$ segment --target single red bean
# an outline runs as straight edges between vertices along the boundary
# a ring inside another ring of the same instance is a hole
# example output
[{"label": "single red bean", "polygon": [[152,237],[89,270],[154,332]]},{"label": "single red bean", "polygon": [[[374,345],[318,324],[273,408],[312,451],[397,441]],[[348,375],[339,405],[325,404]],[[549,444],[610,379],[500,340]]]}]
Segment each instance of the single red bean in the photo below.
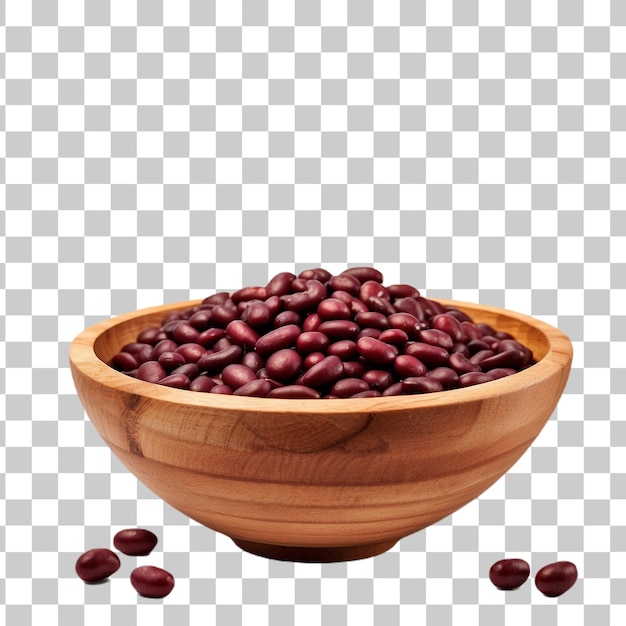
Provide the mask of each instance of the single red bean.
[{"label": "single red bean", "polygon": [[243,353],[243,349],[237,345],[233,345],[221,351],[206,354],[198,360],[197,365],[201,372],[216,373],[222,370],[228,365],[239,361]]},{"label": "single red bean", "polygon": [[164,386],[176,388],[181,389],[188,389],[190,384],[190,379],[186,375],[173,373],[173,374],[168,375],[158,381],[157,380],[157,384]]},{"label": "single red bean", "polygon": [[200,333],[197,329],[192,326],[186,321],[180,321],[172,332],[172,337],[178,344],[191,343],[195,343]]},{"label": "single red bean", "polygon": [[397,382],[390,385],[382,391],[382,396],[391,396],[402,395],[405,393],[404,388],[402,382]]},{"label": "single red bean", "polygon": [[453,307],[445,307],[445,312],[451,315],[457,319],[460,323],[465,322],[469,322],[473,324],[470,316],[466,313],[460,310]]},{"label": "single red bean", "polygon": [[230,299],[230,294],[227,292],[218,292],[207,297],[202,300],[202,304],[211,305],[219,305],[223,304]]},{"label": "single red bean", "polygon": [[449,351],[453,348],[455,342],[453,340],[447,333],[437,329],[426,329],[419,331],[419,338],[424,342],[431,345],[437,346]]},{"label": "single red bean", "polygon": [[263,302],[256,302],[245,309],[239,318],[249,326],[253,328],[261,328],[268,325],[271,321],[273,317],[270,308]]},{"label": "single red bean", "polygon": [[381,397],[382,395],[380,391],[369,389],[370,390],[363,391],[350,396],[352,398],[362,398],[377,397]]},{"label": "single red bean", "polygon": [[195,363],[185,363],[170,372],[170,375],[177,375],[181,374],[185,376],[191,380],[196,378],[199,375],[200,371],[198,367]]},{"label": "single red bean", "polygon": [[295,311],[291,311],[282,311],[275,316],[273,325],[276,328],[284,326],[291,324],[300,325],[302,322],[302,317]]},{"label": "single red bean", "polygon": [[328,385],[332,384],[342,377],[344,370],[342,361],[336,356],[332,355],[325,358],[321,361],[310,367],[302,376],[302,384],[309,386],[316,389]]},{"label": "single red bean", "polygon": [[333,298],[329,298],[322,301],[317,308],[317,313],[323,321],[330,320],[337,320],[341,319],[346,320],[350,320],[352,316],[349,306],[340,300]]},{"label": "single red bean", "polygon": [[437,367],[425,373],[426,375],[439,381],[444,389],[449,389],[455,387],[458,383],[459,375],[452,369],[448,367]]},{"label": "single red bean", "polygon": [[164,339],[157,343],[153,348],[151,354],[150,360],[157,360],[162,353],[167,352],[175,352],[179,345],[174,341],[170,339]]},{"label": "single red bean", "polygon": [[237,319],[238,315],[236,308],[224,305],[219,305],[212,309],[212,321],[213,325],[219,328],[225,328],[233,320]]},{"label": "single red bean", "polygon": [[299,326],[291,323],[268,332],[257,340],[255,347],[256,351],[264,358],[281,349],[288,348],[292,348],[296,346],[297,338],[302,332]]},{"label": "single red bean", "polygon": [[383,370],[370,369],[364,372],[361,377],[369,385],[371,389],[380,391],[382,392],[394,383],[394,379],[390,372]]},{"label": "single red bean", "polygon": [[359,299],[364,302],[368,302],[369,298],[373,297],[380,298],[387,300],[390,298],[387,290],[380,282],[372,280],[367,280],[362,283],[359,292]]},{"label": "single red bean", "polygon": [[518,370],[511,368],[494,368],[485,373],[493,380],[500,378],[517,373]]},{"label": "single red bean", "polygon": [[331,389],[331,394],[335,395],[339,398],[345,398],[353,396],[355,394],[371,390],[367,382],[359,378],[341,378],[334,383]]},{"label": "single red bean", "polygon": [[233,344],[239,345],[248,350],[253,349],[259,339],[260,335],[245,322],[238,320],[232,320],[226,327],[226,334]]},{"label": "single red bean", "polygon": [[124,554],[131,556],[146,556],[154,549],[158,542],[157,536],[152,532],[146,529],[135,528],[121,530],[114,535],[113,542],[115,548]]},{"label": "single red bean", "polygon": [[453,316],[447,313],[436,315],[431,320],[432,328],[440,330],[448,334],[455,343],[463,341],[463,332],[459,321]]},{"label": "single red bean", "polygon": [[393,303],[395,308],[400,312],[405,312],[411,314],[419,320],[424,321],[426,317],[423,307],[417,299],[411,298],[397,298]]},{"label": "single red bean", "polygon": [[547,565],[541,568],[535,575],[535,585],[545,596],[552,597],[560,596],[573,587],[577,579],[578,575],[577,569],[574,563],[567,561],[559,561]]},{"label": "single red bean", "polygon": [[212,393],[226,395],[230,395],[234,394],[232,388],[225,384],[216,384],[216,385],[212,387],[209,391],[209,393]]},{"label": "single red bean", "polygon": [[183,357],[186,363],[195,363],[206,353],[206,349],[202,345],[195,343],[185,343],[177,348],[175,352]]},{"label": "single red bean", "polygon": [[481,339],[473,339],[465,344],[467,348],[471,354],[475,354],[479,352],[487,350],[491,350],[491,345]]},{"label": "single red bean", "polygon": [[428,370],[426,366],[414,356],[408,355],[397,355],[393,363],[394,370],[400,378],[415,377],[425,376]]},{"label": "single red bean", "polygon": [[326,281],[322,281],[315,279],[307,280],[306,289],[307,294],[308,294],[313,302],[318,306],[322,301],[328,297],[328,291],[324,283]]},{"label": "single red bean", "polygon": [[359,352],[355,341],[349,340],[340,340],[329,344],[326,350],[326,355],[336,355],[343,361],[351,361],[359,357]]},{"label": "single red bean", "polygon": [[253,371],[256,372],[260,369],[265,365],[264,359],[255,351],[245,352],[241,360],[242,364],[248,367]]},{"label": "single red bean", "polygon": [[236,304],[242,301],[253,300],[265,300],[268,296],[267,290],[265,286],[251,286],[247,287],[244,287],[234,292],[230,297],[232,301]]},{"label": "single red bean", "polygon": [[504,559],[498,561],[492,565],[489,571],[489,577],[492,583],[498,588],[504,590],[510,590],[518,588],[525,583],[530,574],[530,566],[525,560],[516,558]]},{"label": "single red bean", "polygon": [[392,346],[381,341],[370,337],[362,337],[357,342],[357,348],[360,354],[368,361],[377,365],[388,365],[392,363],[396,357],[396,352]]},{"label": "single red bean", "polygon": [[481,365],[481,362],[495,354],[493,350],[488,349],[482,350],[475,353],[469,357],[469,361],[477,365]]},{"label": "single red bean", "polygon": [[233,391],[233,395],[257,397],[266,397],[272,389],[272,384],[267,380],[263,378],[259,378],[246,383]]},{"label": "single red bean", "polygon": [[472,362],[463,354],[459,352],[453,352],[448,359],[448,365],[460,375],[471,372],[480,372],[482,367]]},{"label": "single red bean", "polygon": [[[387,316],[397,313],[397,309],[392,305],[390,301],[384,298],[376,296],[370,296],[363,304],[366,310],[374,312],[378,312],[383,314]],[[359,300],[355,300],[355,302],[362,302]]]},{"label": "single red bean", "polygon": [[210,328],[201,332],[196,341],[200,345],[201,345],[205,348],[212,348],[218,340],[222,339],[226,334],[225,328]]},{"label": "single red bean", "polygon": [[139,364],[136,359],[131,353],[127,352],[118,352],[112,359],[112,363],[113,367],[122,371],[127,371],[135,369],[139,367]]},{"label": "single red bean", "polygon": [[310,331],[306,332],[302,332],[297,338],[296,343],[296,348],[300,354],[305,355],[314,352],[321,352],[325,350],[330,343],[330,339],[325,334],[318,331]]},{"label": "single red bean", "polygon": [[298,278],[309,280],[312,279],[317,280],[323,283],[327,282],[331,277],[331,273],[327,270],[320,267],[303,270],[298,276]]},{"label": "single red bean", "polygon": [[153,346],[163,339],[167,338],[165,333],[158,326],[154,326],[146,329],[140,332],[137,337],[137,342],[141,343],[145,343],[149,344]]},{"label": "single red bean", "polygon": [[137,378],[147,382],[155,383],[166,376],[167,374],[166,370],[156,361],[148,361],[141,364],[137,371]]},{"label": "single red bean", "polygon": [[406,378],[401,382],[403,393],[413,394],[414,393],[430,393],[444,390],[440,381],[435,378],[424,376],[418,376],[416,377],[410,377]]},{"label": "single red bean", "polygon": [[383,342],[392,344],[401,347],[405,345],[409,339],[407,333],[403,330],[399,328],[391,328],[381,332],[376,338]]},{"label": "single red bean", "polygon": [[477,371],[475,372],[470,372],[459,375],[458,386],[461,387],[466,387],[491,381],[491,377],[487,374],[482,372]]},{"label": "single red bean", "polygon": [[368,281],[373,281],[381,283],[383,282],[383,276],[381,272],[372,267],[352,267],[343,271],[340,275],[346,275],[353,276],[358,279],[362,283]]},{"label": "single red bean", "polygon": [[392,298],[417,298],[420,294],[418,290],[414,287],[410,285],[406,284],[392,284],[387,287],[387,291]]},{"label": "single red bean", "polygon": [[307,291],[295,293],[286,300],[285,305],[288,310],[302,314],[305,314],[315,309],[318,303],[315,301]]},{"label": "single red bean", "polygon": [[226,366],[222,371],[222,377],[223,383],[228,385],[234,390],[251,381],[257,379],[256,372],[247,366],[239,363],[233,363]]},{"label": "single red bean", "polygon": [[526,355],[521,350],[511,349],[499,353],[484,359],[480,364],[483,371],[487,371],[491,369],[504,367],[518,369],[526,362]]},{"label": "single red bean", "polygon": [[266,293],[270,296],[280,296],[288,294],[291,292],[291,283],[296,279],[296,275],[290,272],[280,272],[270,279],[270,280],[266,286]]},{"label": "single red bean", "polygon": [[276,398],[307,399],[316,399],[320,398],[320,393],[312,388],[302,385],[293,384],[275,388],[270,391],[267,397]]},{"label": "single red bean", "polygon": [[476,328],[479,329],[483,336],[489,335],[492,336],[495,331],[495,329],[490,325],[486,323],[482,322],[476,324]]},{"label": "single red bean", "polygon": [[469,359],[471,356],[471,354],[469,350],[465,344],[461,342],[456,342],[453,346],[450,352],[453,353],[460,353],[464,356]]},{"label": "single red bean", "polygon": [[121,564],[119,557],[112,551],[106,548],[95,548],[88,551],[79,556],[75,564],[75,570],[78,576],[84,581],[89,583],[102,581],[108,578],[120,568]]},{"label": "single red bean", "polygon": [[322,320],[316,311],[308,314],[302,323],[302,332],[310,332],[317,331],[322,322]]},{"label": "single red bean", "polygon": [[191,381],[189,386],[189,390],[193,391],[202,392],[207,392],[211,390],[217,384],[211,378],[205,375],[200,375]]},{"label": "single red bean", "polygon": [[179,311],[172,311],[165,315],[164,319],[162,320],[162,324],[166,324],[169,322],[177,320],[182,320],[183,318],[183,313]]},{"label": "single red bean", "polygon": [[211,314],[210,310],[200,310],[195,313],[189,318],[188,322],[192,327],[201,332],[210,328],[211,322]]},{"label": "single red bean", "polygon": [[381,331],[389,329],[390,325],[389,320],[384,314],[372,311],[368,311],[364,312],[360,312],[356,314],[354,320],[362,329],[367,328],[375,328],[381,330]]},{"label": "single red bean", "polygon": [[350,360],[343,362],[344,370],[344,377],[349,378],[360,378],[364,374],[366,369],[364,363],[359,360]]},{"label": "single red bean", "polygon": [[306,355],[303,361],[303,366],[305,370],[309,369],[314,365],[322,361],[327,356],[321,352],[314,352]]},{"label": "single red bean", "polygon": [[354,322],[349,320],[330,320],[321,323],[317,330],[327,335],[331,340],[352,339],[354,340],[360,331],[359,325]]},{"label": "single red bean", "polygon": [[218,352],[226,349],[232,346],[233,342],[226,336],[224,336],[215,343],[213,347],[213,352]]},{"label": "single red bean", "polygon": [[431,318],[438,314],[445,313],[446,311],[445,307],[438,302],[421,296],[416,299],[422,305],[426,318]]},{"label": "single red bean", "polygon": [[132,585],[139,594],[139,595],[150,598],[162,598],[170,594],[175,585],[175,580],[171,573],[155,566],[146,565],[135,568],[131,573],[130,580]]},{"label": "single red bean", "polygon": [[268,308],[272,319],[282,310],[283,305],[282,301],[278,295],[272,295],[266,299],[264,303]]},{"label": "single red bean", "polygon": [[[354,301],[359,299],[358,298],[346,291],[342,290],[337,290],[332,292],[331,296],[333,299],[337,299],[345,303],[346,305],[351,306]],[[358,290],[356,295],[358,297]],[[360,282],[359,287],[360,289]]]},{"label": "single red bean", "polygon": [[296,350],[290,349],[282,349],[270,355],[267,359],[265,367],[270,378],[276,379],[279,381],[286,381],[291,380],[299,374],[302,368],[302,358]]},{"label": "single red bean", "polygon": [[335,297],[336,292],[341,291],[349,294],[352,296],[358,296],[361,285],[361,283],[356,277],[344,273],[344,274],[333,276],[329,279],[329,285],[333,292],[333,297]]},{"label": "single red bean", "polygon": [[419,324],[419,320],[412,314],[405,312],[398,312],[390,315],[388,319],[391,328],[401,329],[407,334],[407,338],[412,339],[418,339],[418,332],[415,325]]}]

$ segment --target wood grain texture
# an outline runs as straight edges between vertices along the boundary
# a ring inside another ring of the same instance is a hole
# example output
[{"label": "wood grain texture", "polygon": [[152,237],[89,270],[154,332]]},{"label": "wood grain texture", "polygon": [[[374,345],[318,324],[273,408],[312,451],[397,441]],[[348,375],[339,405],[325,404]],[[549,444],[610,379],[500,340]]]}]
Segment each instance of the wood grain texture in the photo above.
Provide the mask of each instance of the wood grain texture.
[{"label": "wood grain texture", "polygon": [[338,400],[299,400],[235,397],[178,390],[144,382],[119,373],[106,364],[125,343],[133,342],[140,331],[161,321],[168,311],[188,309],[195,301],[155,307],[123,315],[88,328],[75,339],[70,350],[71,371],[80,400],[103,440],[134,475],[164,500],[193,519],[232,538],[241,548],[273,558],[308,561],[346,560],[381,553],[403,537],[435,523],[477,497],[503,475],[531,445],[554,410],[566,384],[572,361],[572,344],[560,330],[533,318],[494,307],[440,300],[466,311],[475,320],[508,332],[532,349],[538,363],[515,375],[467,388],[420,395]]}]

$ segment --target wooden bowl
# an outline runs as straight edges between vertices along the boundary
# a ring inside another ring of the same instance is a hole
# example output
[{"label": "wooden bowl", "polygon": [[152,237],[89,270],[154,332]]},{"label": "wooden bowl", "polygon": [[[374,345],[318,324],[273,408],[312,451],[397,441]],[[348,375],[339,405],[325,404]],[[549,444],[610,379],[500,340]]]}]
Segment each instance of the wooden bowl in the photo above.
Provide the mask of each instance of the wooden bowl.
[{"label": "wooden bowl", "polygon": [[274,559],[317,562],[342,561],[378,555],[392,547],[399,539],[439,521],[480,495],[506,472],[530,446],[552,414],[566,384],[572,360],[572,343],[560,330],[528,316],[488,306],[441,300],[468,313],[475,320],[509,332],[532,350],[538,363],[514,375],[466,388],[419,395],[372,398],[300,400],[239,397],[179,390],[137,380],[106,365],[123,344],[134,342],[139,331],[159,323],[168,312],[186,309],[200,301],[185,302],[135,311],[97,324],[79,334],[70,347],[70,366],[79,398],[98,432],[120,461],[155,494],[190,518],[228,536],[243,550]]}]

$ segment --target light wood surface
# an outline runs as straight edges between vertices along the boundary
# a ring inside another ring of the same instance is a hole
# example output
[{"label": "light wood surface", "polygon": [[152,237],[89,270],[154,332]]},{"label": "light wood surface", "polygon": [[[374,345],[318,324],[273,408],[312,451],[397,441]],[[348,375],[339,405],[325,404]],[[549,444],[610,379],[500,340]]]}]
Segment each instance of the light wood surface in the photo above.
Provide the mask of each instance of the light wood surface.
[{"label": "light wood surface", "polygon": [[433,524],[470,502],[498,480],[526,451],[551,416],[564,389],[571,366],[572,344],[561,331],[534,318],[492,307],[442,300],[465,311],[475,320],[509,332],[532,350],[539,363],[512,376],[471,387],[428,394],[363,399],[297,400],[237,397],[178,390],[140,381],[117,372],[106,364],[122,345],[134,341],[141,330],[160,323],[166,313],[191,307],[196,301],[143,309],[102,322],[83,331],[70,346],[70,366],[79,398],[101,437],[131,472],[165,501],[196,521],[231,537],[242,549],[272,558],[300,561],[339,561],[371,556],[387,550],[401,538]]}]

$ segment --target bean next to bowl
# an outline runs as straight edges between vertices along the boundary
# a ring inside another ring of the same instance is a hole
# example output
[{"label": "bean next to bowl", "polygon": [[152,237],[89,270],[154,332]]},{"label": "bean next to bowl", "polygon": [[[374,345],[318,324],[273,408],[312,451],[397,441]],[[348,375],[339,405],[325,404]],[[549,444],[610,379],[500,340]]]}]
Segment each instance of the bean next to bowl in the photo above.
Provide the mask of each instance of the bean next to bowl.
[{"label": "bean next to bowl", "polygon": [[427,393],[471,386],[511,375],[534,364],[532,351],[510,334],[484,323],[475,323],[466,312],[422,296],[417,288],[408,284],[384,285],[382,273],[373,267],[352,267],[335,276],[321,267],[304,270],[297,275],[281,271],[264,286],[246,286],[232,293],[219,292],[184,310],[171,312],[157,325],[141,329],[134,342],[121,346],[109,364],[117,370],[140,380],[190,391],[278,398],[333,398],[368,397]]}]

